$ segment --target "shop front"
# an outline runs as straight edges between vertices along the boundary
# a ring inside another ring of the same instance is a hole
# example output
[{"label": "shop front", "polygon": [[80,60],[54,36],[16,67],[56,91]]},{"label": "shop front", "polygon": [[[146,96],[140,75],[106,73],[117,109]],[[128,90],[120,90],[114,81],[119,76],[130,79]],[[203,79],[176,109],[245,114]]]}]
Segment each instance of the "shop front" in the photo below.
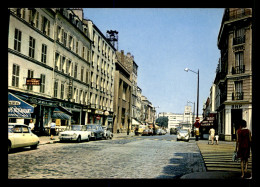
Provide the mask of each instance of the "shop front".
[{"label": "shop front", "polygon": [[218,132],[217,125],[216,117],[216,113],[210,113],[209,116],[205,117],[201,123],[200,129],[200,133],[201,139],[208,139],[209,135],[209,130],[212,128],[214,128],[216,133]]},{"label": "shop front", "polygon": [[[25,124],[25,121],[29,121],[32,118],[31,115],[34,111],[34,106],[31,105],[18,97],[11,93],[8,93],[8,122],[13,123],[20,123]],[[29,122],[28,123],[29,125]]]}]

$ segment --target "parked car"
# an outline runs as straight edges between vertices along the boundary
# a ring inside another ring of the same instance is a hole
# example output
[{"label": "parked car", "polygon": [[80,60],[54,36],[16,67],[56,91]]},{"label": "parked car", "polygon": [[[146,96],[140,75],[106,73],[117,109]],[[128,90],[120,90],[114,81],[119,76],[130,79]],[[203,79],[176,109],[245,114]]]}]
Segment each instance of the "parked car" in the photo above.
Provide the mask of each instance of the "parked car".
[{"label": "parked car", "polygon": [[146,130],[143,130],[142,135],[145,136],[143,135],[148,135],[148,129],[144,129]]},{"label": "parked car", "polygon": [[89,141],[91,136],[91,132],[89,131],[87,131],[87,129],[85,125],[71,125],[67,127],[65,131],[59,133],[59,137],[60,141],[74,141],[81,142],[83,140]]},{"label": "parked car", "polygon": [[153,135],[153,129],[148,129],[148,135]]},{"label": "parked car", "polygon": [[104,137],[104,131],[101,125],[97,124],[89,124],[87,125],[86,126],[88,131],[92,132],[91,135],[91,139],[96,140],[96,139],[100,139]]},{"label": "parked car", "polygon": [[10,150],[10,149],[30,146],[32,150],[33,149],[36,149],[39,143],[39,139],[38,136],[32,133],[30,128],[28,126],[23,124],[19,124],[9,123],[8,126],[8,154]]},{"label": "parked car", "polygon": [[170,134],[177,134],[177,128],[170,128]]},{"label": "parked car", "polygon": [[168,132],[164,129],[160,130],[162,131],[162,135],[164,135]]},{"label": "parked car", "polygon": [[103,128],[104,132],[103,138],[108,139],[108,138],[112,139],[113,137],[113,133],[109,130],[108,130],[106,126],[101,127]]},{"label": "parked car", "polygon": [[144,125],[139,125],[135,130],[135,135],[142,135],[144,130],[145,130],[146,126]]},{"label": "parked car", "polygon": [[189,141],[190,137],[190,134],[188,130],[186,129],[180,129],[177,133],[177,141],[182,140]]}]

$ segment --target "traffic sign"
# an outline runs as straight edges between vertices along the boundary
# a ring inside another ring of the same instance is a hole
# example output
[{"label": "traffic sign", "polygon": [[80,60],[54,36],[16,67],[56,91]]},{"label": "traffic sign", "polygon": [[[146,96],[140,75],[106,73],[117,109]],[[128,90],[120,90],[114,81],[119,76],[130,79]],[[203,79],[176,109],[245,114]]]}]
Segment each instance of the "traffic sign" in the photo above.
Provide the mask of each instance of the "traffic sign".
[{"label": "traffic sign", "polygon": [[198,121],[199,123],[200,119],[199,117],[198,117],[196,117],[196,121]]},{"label": "traffic sign", "polygon": [[200,125],[199,121],[196,121],[194,124],[195,127],[198,128],[200,127]]}]

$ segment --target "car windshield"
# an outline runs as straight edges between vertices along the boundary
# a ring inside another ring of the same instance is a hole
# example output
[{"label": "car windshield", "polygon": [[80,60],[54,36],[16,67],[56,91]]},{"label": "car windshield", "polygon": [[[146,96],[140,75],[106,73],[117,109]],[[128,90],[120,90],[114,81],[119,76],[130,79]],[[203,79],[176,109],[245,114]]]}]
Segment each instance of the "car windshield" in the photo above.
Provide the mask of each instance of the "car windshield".
[{"label": "car windshield", "polygon": [[98,127],[95,125],[87,125],[87,129],[96,129]]},{"label": "car windshield", "polygon": [[14,125],[8,125],[8,132],[12,133],[13,131],[13,129]]},{"label": "car windshield", "polygon": [[186,130],[179,130],[180,133],[188,133],[188,131]]},{"label": "car windshield", "polygon": [[71,125],[68,129],[68,130],[75,131],[81,131],[82,130],[82,126],[78,125]]}]

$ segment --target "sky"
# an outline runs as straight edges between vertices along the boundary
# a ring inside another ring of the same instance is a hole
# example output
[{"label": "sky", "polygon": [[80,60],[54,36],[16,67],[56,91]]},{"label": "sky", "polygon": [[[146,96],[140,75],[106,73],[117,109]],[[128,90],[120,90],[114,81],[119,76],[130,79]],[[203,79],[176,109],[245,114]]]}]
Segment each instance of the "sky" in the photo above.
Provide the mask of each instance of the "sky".
[{"label": "sky", "polygon": [[[185,105],[187,105],[187,101],[197,102],[197,75],[191,71],[187,72],[183,69],[188,68],[196,72],[199,70],[199,114],[202,114],[203,104],[209,96],[211,87],[215,77],[215,73],[220,53],[217,47],[217,39],[224,10],[223,8],[84,8],[84,18],[92,20],[93,22],[106,37],[106,30],[118,30],[118,50],[124,50],[124,53],[130,52],[134,57],[134,59],[138,66],[138,72],[137,85],[142,89],[142,93],[156,108],[156,112],[162,112],[183,113]],[[188,105],[193,106],[190,102]]]}]

